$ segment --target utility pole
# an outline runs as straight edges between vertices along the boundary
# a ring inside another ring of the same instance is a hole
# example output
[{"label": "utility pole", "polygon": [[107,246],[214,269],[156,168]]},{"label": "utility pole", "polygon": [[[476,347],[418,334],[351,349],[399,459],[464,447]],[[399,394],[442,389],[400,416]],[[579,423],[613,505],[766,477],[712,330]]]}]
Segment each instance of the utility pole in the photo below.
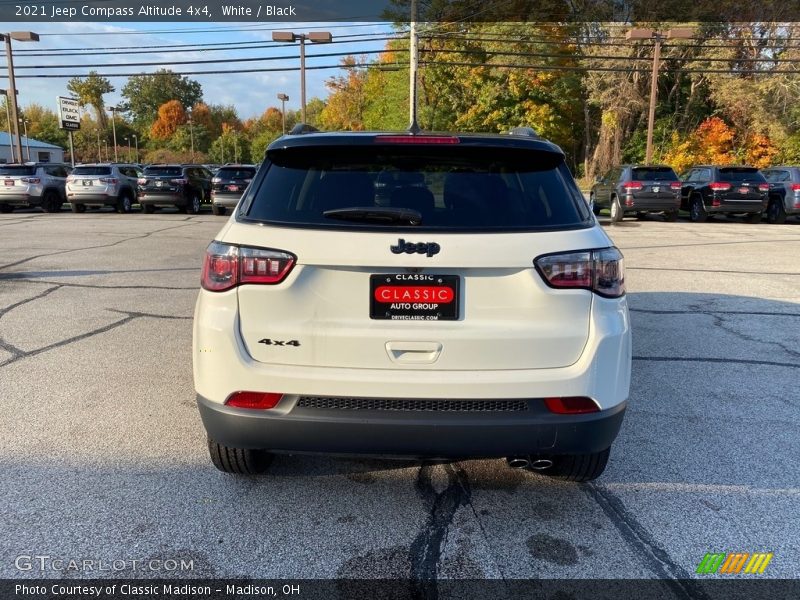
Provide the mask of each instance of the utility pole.
[{"label": "utility pole", "polygon": [[328,43],[332,42],[332,33],[321,31],[319,32],[300,33],[288,32],[273,32],[272,37],[273,41],[284,42],[300,42],[300,62],[301,90],[301,121],[306,124],[306,88],[305,65],[305,41],[307,40],[313,43]]},{"label": "utility pole", "polygon": [[[8,99],[8,90],[0,90],[0,95],[6,96],[6,104],[7,120],[9,140],[10,158],[10,162],[12,163],[16,162],[15,157],[14,144],[12,132],[12,126],[10,114],[10,103]],[[22,162],[21,157],[20,158],[20,162]]]},{"label": "utility pole", "polygon": [[658,77],[660,65],[661,42],[666,39],[687,39],[692,37],[694,33],[694,28],[676,28],[661,32],[648,28],[634,28],[626,32],[626,39],[635,40],[652,39],[654,43],[653,61],[650,96],[645,164],[651,164],[653,155],[653,143],[654,125],[658,91]]},{"label": "utility pole", "polygon": [[33,32],[27,31],[0,34],[0,40],[5,41],[5,50],[6,54],[9,84],[8,96],[11,104],[11,117],[13,121],[14,134],[16,137],[16,151],[20,164],[22,161],[22,147],[20,138],[18,121],[19,117],[13,60],[11,40],[24,41],[39,41],[39,35]]},{"label": "utility pole", "polygon": [[418,48],[419,42],[417,30],[417,0],[411,0],[410,27],[410,122],[409,131],[413,133],[419,132],[419,127],[417,121],[417,82],[418,60]]},{"label": "utility pole", "polygon": [[138,138],[136,134],[133,134],[132,136],[134,140],[135,144],[135,152],[136,162],[138,165],[139,161],[139,153],[138,142]]},{"label": "utility pole", "polygon": [[24,118],[20,118],[19,121],[23,124],[25,141],[26,141],[27,161],[29,162],[31,161],[30,146],[30,141],[28,135],[27,128],[28,120]]},{"label": "utility pole", "polygon": [[103,161],[102,160],[101,152],[100,133],[100,129],[99,122],[96,131],[97,136],[98,154],[98,163]]},{"label": "utility pole", "polygon": [[117,142],[115,126],[116,112],[118,111],[118,107],[114,106],[110,106],[108,109],[112,114],[112,128],[113,134],[114,156],[114,163],[119,162],[118,159]]}]

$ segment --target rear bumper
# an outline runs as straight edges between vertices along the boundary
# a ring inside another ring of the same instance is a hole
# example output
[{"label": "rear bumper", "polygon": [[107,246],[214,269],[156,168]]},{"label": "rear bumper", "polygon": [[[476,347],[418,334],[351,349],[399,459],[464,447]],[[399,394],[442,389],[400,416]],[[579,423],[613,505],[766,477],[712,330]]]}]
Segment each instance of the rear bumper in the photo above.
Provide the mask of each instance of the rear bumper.
[{"label": "rear bumper", "polygon": [[642,199],[634,197],[631,205],[626,204],[627,198],[623,197],[621,206],[624,212],[655,212],[679,210],[680,206],[680,197],[664,198],[648,198]]},{"label": "rear bumper", "polygon": [[104,205],[116,204],[118,198],[114,195],[111,195],[104,193],[80,194],[67,192],[67,201],[72,204]]},{"label": "rear bumper", "polygon": [[216,206],[222,206],[228,208],[234,208],[238,203],[241,198],[242,194],[227,194],[215,192],[212,192],[211,199],[212,204]]},{"label": "rear bumper", "polygon": [[766,210],[767,206],[767,199],[762,200],[726,201],[722,200],[720,206],[716,206],[706,203],[705,208],[706,212],[710,214],[727,213],[758,213]]},{"label": "rear bumper", "polygon": [[207,400],[198,394],[197,401],[203,423],[210,437],[218,442],[232,447],[262,449],[271,451],[450,458],[469,457],[498,457],[533,454],[574,454],[598,452],[610,447],[619,432],[626,407],[625,402],[598,413],[583,415],[556,415],[549,413],[539,399],[526,400],[527,410],[504,412],[453,412],[386,410],[313,409],[297,407],[298,396],[284,397],[276,409],[265,411],[232,408]]},{"label": "rear bumper", "polygon": [[183,193],[161,193],[139,192],[138,197],[139,204],[171,206],[176,205],[185,205],[188,201]]},{"label": "rear bumper", "polygon": [[28,206],[39,206],[42,204],[43,196],[42,194],[36,194],[16,193],[14,194],[0,194],[0,204],[6,204],[12,206],[17,206],[21,207]]}]

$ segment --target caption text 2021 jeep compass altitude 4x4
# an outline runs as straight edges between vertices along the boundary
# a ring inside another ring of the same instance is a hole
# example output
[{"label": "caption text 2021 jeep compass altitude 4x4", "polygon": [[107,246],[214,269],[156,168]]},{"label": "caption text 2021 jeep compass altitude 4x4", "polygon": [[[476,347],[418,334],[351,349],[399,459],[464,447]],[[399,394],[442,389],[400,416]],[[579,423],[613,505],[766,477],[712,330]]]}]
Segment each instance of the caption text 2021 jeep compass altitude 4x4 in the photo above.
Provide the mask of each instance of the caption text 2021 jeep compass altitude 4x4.
[{"label": "caption text 2021 jeep compass altitude 4x4", "polygon": [[274,142],[237,210],[207,249],[194,321],[194,380],[213,464],[227,473],[253,473],[263,470],[274,452],[311,452],[446,458],[507,457],[511,466],[526,466],[560,478],[584,482],[601,474],[622,421],[629,389],[631,356],[630,328],[621,255],[598,225],[567,168],[561,149],[529,132],[509,135],[337,133],[309,133],[285,136]]}]

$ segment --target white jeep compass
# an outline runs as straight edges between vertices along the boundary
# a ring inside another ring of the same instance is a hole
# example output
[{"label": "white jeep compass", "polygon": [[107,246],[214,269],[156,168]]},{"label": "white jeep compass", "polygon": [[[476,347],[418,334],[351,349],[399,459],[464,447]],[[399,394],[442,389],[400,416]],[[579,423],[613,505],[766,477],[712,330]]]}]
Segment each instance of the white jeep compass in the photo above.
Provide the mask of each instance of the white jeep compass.
[{"label": "white jeep compass", "polygon": [[213,465],[226,472],[248,474],[264,471],[272,453],[304,452],[440,458],[507,457],[510,464],[573,481],[586,481],[601,475],[623,418],[630,382],[631,341],[622,256],[596,221],[567,168],[562,150],[525,129],[506,134],[317,133],[306,129],[275,141],[234,214],[207,249],[194,320],[194,380]]}]

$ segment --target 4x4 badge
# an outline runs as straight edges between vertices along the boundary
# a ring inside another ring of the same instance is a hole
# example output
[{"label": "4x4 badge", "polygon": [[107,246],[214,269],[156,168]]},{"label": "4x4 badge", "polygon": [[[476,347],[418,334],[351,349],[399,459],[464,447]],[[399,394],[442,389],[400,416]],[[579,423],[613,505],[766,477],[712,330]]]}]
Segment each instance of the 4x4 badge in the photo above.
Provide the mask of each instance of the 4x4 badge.
[{"label": "4x4 badge", "polygon": [[441,247],[436,243],[420,243],[406,242],[404,239],[400,238],[396,246],[390,246],[391,253],[400,254],[404,253],[411,254],[417,253],[420,254],[426,254],[429,258],[439,253]]}]

